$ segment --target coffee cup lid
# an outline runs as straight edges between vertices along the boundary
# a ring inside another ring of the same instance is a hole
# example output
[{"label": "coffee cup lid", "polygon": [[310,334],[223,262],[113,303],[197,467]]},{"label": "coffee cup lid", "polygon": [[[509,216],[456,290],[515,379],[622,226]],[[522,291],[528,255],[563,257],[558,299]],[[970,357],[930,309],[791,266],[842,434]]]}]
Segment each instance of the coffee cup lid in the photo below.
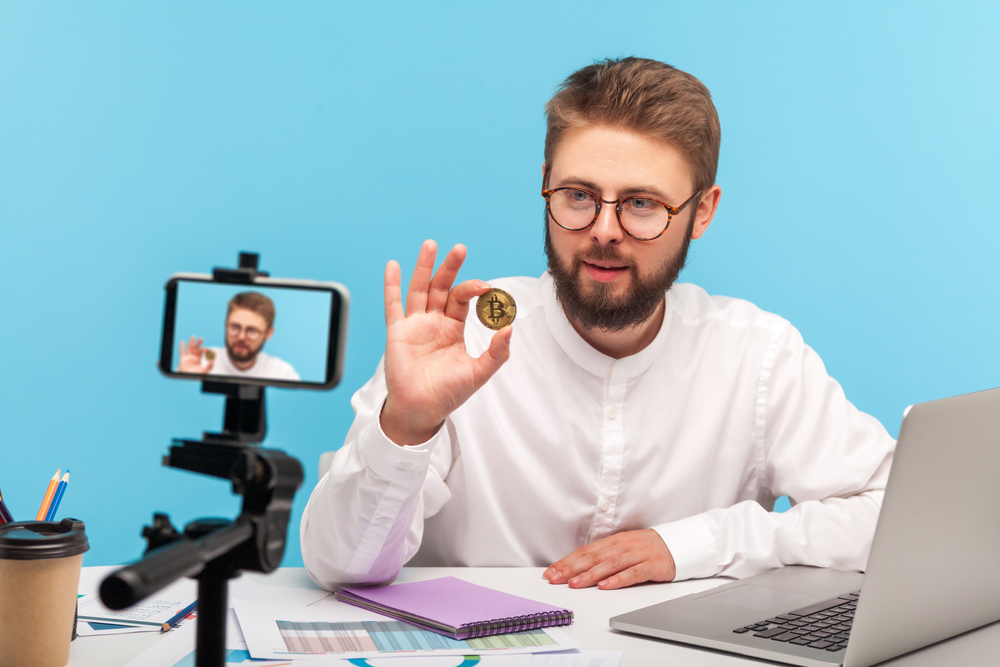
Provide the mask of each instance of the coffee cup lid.
[{"label": "coffee cup lid", "polygon": [[51,559],[79,555],[90,549],[86,535],[84,522],[75,519],[67,518],[59,522],[33,521],[14,522],[0,526],[0,559],[21,560]]}]

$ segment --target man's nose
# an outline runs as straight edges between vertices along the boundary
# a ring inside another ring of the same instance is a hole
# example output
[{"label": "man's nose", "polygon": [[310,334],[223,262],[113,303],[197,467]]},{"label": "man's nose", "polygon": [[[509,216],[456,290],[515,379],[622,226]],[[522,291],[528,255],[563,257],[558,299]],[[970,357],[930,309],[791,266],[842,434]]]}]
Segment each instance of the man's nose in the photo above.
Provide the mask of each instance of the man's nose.
[{"label": "man's nose", "polygon": [[624,234],[619,224],[616,214],[615,205],[603,204],[598,216],[590,228],[590,235],[594,240],[603,245],[610,243],[618,243],[623,240]]}]

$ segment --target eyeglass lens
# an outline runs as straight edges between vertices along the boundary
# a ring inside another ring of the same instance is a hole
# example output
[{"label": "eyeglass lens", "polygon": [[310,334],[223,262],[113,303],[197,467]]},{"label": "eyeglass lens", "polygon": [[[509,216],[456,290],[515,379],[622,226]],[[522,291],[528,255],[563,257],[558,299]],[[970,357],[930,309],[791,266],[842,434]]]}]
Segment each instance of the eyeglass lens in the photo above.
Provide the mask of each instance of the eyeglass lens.
[{"label": "eyeglass lens", "polygon": [[228,325],[228,331],[231,336],[237,337],[244,333],[248,340],[257,340],[262,336],[263,332],[255,327],[248,327],[244,329],[241,325],[233,323]]},{"label": "eyeglass lens", "polygon": [[[651,239],[660,235],[667,227],[671,218],[669,211],[656,201],[648,198],[635,197],[626,199],[621,203],[620,222],[627,232],[633,236],[642,239]],[[597,200],[589,193],[585,191],[570,188],[557,190],[549,199],[550,212],[558,224],[570,230],[578,230],[589,226],[594,219],[598,204]]]}]

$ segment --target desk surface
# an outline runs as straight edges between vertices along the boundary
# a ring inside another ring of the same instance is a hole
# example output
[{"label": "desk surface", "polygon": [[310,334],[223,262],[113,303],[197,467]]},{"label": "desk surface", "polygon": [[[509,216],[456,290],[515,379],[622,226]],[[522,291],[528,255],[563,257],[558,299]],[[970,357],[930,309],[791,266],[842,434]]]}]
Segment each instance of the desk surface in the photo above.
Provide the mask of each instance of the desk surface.
[{"label": "desk surface", "polygon": [[[407,582],[451,575],[482,585],[567,608],[575,611],[575,622],[562,628],[585,649],[624,651],[622,667],[636,667],[650,665],[683,665],[687,667],[718,667],[774,664],[658,640],[644,638],[614,631],[607,625],[610,617],[672,598],[709,589],[729,581],[720,579],[644,585],[616,591],[601,591],[595,588],[577,590],[551,585],[541,578],[542,568],[404,568],[398,582]],[[886,663],[887,667],[939,667],[943,665],[972,665],[989,664],[1000,652],[1000,622]],[[161,638],[160,634],[145,633],[139,634],[80,638],[72,643],[69,667],[116,667],[127,663]],[[283,568],[270,575],[248,574],[257,584],[316,588],[302,568]]]}]

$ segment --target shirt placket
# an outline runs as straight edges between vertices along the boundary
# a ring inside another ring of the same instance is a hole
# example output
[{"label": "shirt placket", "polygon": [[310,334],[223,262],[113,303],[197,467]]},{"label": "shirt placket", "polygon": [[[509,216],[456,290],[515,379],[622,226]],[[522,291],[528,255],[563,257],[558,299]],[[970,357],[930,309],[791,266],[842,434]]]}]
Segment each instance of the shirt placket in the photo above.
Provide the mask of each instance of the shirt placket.
[{"label": "shirt placket", "polygon": [[624,451],[623,404],[629,378],[616,371],[616,364],[612,364],[609,369],[609,377],[602,408],[602,456],[598,480],[595,516],[589,541],[603,538],[612,534],[623,465]]}]

